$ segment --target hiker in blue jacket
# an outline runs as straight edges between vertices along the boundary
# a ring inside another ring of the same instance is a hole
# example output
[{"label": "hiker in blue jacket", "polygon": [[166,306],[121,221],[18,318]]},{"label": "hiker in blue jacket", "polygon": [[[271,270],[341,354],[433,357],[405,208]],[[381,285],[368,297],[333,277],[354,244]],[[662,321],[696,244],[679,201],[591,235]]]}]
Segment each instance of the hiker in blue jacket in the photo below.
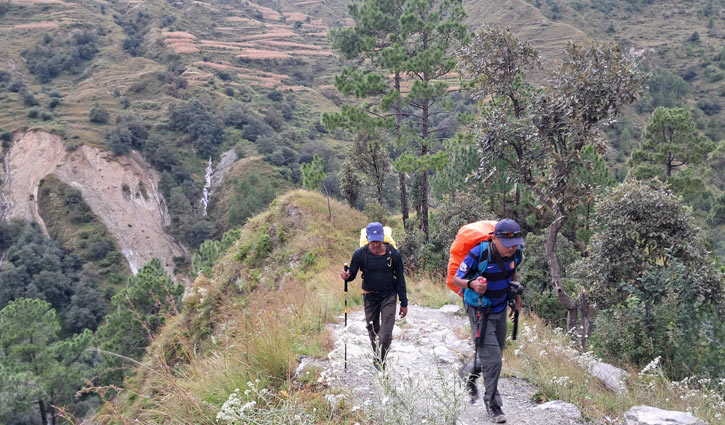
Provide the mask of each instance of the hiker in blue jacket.
[{"label": "hiker in blue jacket", "polygon": [[[375,367],[379,369],[385,365],[385,360],[391,344],[396,311],[397,299],[401,299],[399,317],[404,318],[407,314],[407,299],[402,257],[398,251],[389,244],[384,244],[384,230],[381,223],[373,222],[366,227],[366,233],[368,244],[356,250],[353,254],[350,264],[349,270],[342,270],[340,275],[343,280],[348,281],[354,280],[358,271],[362,271],[362,288],[366,325],[374,353],[381,358],[376,359]],[[381,347],[378,354],[378,342]]]},{"label": "hiker in blue jacket", "polygon": [[[520,248],[525,245],[519,225],[512,219],[503,219],[496,224],[490,241],[476,245],[462,262],[453,280],[454,285],[464,289],[464,302],[471,326],[473,341],[476,347],[477,358],[462,368],[460,372],[466,383],[473,404],[476,400],[478,395],[476,380],[479,376],[483,376],[485,390],[484,399],[487,412],[494,423],[506,422],[506,418],[502,410],[502,399],[497,388],[502,366],[502,355],[507,331],[506,312],[510,288],[521,288],[518,279],[517,268],[523,258]],[[519,291],[514,297],[515,303],[509,314],[513,317],[514,311],[521,311],[521,296]],[[479,263],[485,266],[485,270],[480,270]]]}]

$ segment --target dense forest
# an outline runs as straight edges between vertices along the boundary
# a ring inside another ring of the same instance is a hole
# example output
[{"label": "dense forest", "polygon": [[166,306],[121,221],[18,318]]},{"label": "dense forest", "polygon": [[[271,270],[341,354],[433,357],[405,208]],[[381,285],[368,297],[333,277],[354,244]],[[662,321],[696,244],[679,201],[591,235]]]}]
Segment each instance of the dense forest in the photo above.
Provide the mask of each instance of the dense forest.
[{"label": "dense forest", "polygon": [[[668,380],[700,377],[722,391],[725,301],[722,258],[725,254],[725,110],[725,10],[711,0],[658,2],[630,0],[513,2],[507,9],[535,11],[557,32],[576,27],[583,39],[572,39],[552,56],[547,40],[526,40],[511,21],[483,21],[469,11],[499,7],[484,1],[374,0],[329,5],[323,2],[165,1],[95,3],[80,0],[70,12],[67,2],[0,2],[0,45],[8,48],[8,62],[0,65],[0,140],[6,157],[22,132],[43,131],[60,136],[69,152],[85,145],[97,147],[114,159],[138,152],[158,176],[158,189],[170,218],[166,230],[194,254],[174,259],[178,276],[171,276],[157,259],[132,274],[121,250],[77,189],[50,175],[43,178],[34,197],[44,224],[5,220],[6,200],[0,228],[0,420],[7,424],[58,423],[92,415],[127,386],[143,385],[143,362],[167,323],[191,317],[192,337],[207,348],[214,333],[212,305],[185,300],[181,274],[196,282],[214,279],[213,269],[232,248],[234,261],[255,272],[234,282],[243,294],[263,284],[261,263],[285,232],[244,242],[240,228],[292,187],[318,191],[330,199],[341,200],[370,220],[394,225],[407,269],[413,276],[443,276],[449,247],[460,225],[483,219],[515,218],[526,232],[526,264],[521,273],[528,311],[571,333],[576,345],[615,363],[642,368],[657,357]],[[229,152],[236,160],[208,203],[199,202],[205,194],[205,168]],[[327,262],[319,251],[288,256],[311,269]],[[168,362],[183,363],[188,354],[178,342]],[[80,17],[67,25],[71,13]]]}]

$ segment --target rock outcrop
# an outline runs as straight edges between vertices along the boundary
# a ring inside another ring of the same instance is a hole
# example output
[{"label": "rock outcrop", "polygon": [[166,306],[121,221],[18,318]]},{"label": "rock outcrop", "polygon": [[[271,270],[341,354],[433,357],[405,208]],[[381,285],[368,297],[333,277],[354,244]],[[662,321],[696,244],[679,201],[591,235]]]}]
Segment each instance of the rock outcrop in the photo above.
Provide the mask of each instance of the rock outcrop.
[{"label": "rock outcrop", "polygon": [[164,200],[157,188],[159,177],[149,164],[137,153],[116,157],[111,154],[89,146],[82,146],[69,152],[60,137],[42,131],[17,134],[6,158],[7,170],[3,178],[2,191],[7,200],[4,210],[5,219],[19,218],[28,221],[37,221],[43,228],[43,221],[38,212],[37,201],[40,180],[50,174],[57,176],[60,180],[80,190],[85,201],[114,238],[134,273],[147,262],[157,257],[171,275],[174,271],[173,257],[188,257],[186,249],[165,231],[169,218]]},{"label": "rock outcrop", "polygon": [[635,406],[628,410],[624,415],[625,425],[657,425],[661,424],[674,425],[705,425],[707,424],[688,412],[670,411],[648,406]]}]

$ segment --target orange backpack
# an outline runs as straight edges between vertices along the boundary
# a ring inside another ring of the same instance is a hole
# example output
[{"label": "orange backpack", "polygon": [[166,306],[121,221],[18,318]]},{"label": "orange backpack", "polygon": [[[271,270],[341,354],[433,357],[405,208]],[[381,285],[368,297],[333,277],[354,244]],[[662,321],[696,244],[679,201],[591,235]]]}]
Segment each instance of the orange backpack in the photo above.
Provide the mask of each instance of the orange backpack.
[{"label": "orange backpack", "polygon": [[450,253],[448,265],[447,282],[447,286],[454,292],[463,298],[463,290],[452,283],[453,279],[461,263],[472,248],[478,244],[484,241],[490,240],[495,227],[498,221],[484,220],[464,225],[459,230],[450,248]]}]

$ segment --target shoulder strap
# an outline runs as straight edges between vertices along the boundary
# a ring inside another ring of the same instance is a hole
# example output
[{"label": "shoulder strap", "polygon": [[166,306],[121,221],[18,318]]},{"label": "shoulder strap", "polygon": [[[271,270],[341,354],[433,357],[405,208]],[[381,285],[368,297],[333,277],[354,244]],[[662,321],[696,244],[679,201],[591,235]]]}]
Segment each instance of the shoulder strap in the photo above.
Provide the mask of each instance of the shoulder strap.
[{"label": "shoulder strap", "polygon": [[[478,261],[478,274],[480,275],[484,273],[491,258],[490,245],[489,241],[482,241],[480,245],[480,249]],[[486,259],[483,258],[484,252],[486,253]]]},{"label": "shoulder strap", "polygon": [[368,254],[369,250],[367,245],[366,245],[362,248],[361,255],[361,264],[360,269],[363,273],[363,280],[364,278],[364,274],[367,269],[368,258]]}]

